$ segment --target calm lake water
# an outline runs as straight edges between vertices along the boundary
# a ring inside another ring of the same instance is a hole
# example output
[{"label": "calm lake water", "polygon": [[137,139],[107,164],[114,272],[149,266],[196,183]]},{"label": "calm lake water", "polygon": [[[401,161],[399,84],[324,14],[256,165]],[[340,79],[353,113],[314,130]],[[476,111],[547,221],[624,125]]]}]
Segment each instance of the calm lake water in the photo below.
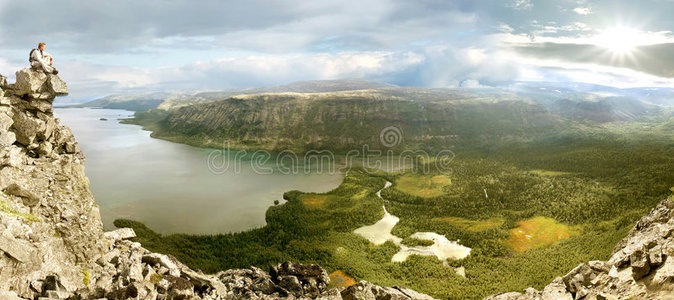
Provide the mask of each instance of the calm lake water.
[{"label": "calm lake water", "polygon": [[[208,168],[208,157],[216,150],[198,148],[151,138],[150,132],[142,130],[140,126],[119,124],[117,119],[131,117],[133,113],[125,110],[74,108],[55,108],[55,116],[61,119],[61,123],[70,127],[86,157],[86,174],[90,180],[90,187],[99,205],[105,229],[114,229],[112,222],[118,218],[128,218],[143,222],[155,231],[162,233],[187,233],[210,234],[242,231],[265,225],[264,215],[268,207],[276,200],[282,201],[283,192],[294,190],[313,192],[326,192],[338,186],[343,178],[343,174],[316,173],[284,174],[277,169],[271,174],[259,174],[245,158],[239,165],[240,169],[236,173],[233,168],[221,174],[215,174]],[[275,163],[261,166],[267,168],[275,168]]]}]

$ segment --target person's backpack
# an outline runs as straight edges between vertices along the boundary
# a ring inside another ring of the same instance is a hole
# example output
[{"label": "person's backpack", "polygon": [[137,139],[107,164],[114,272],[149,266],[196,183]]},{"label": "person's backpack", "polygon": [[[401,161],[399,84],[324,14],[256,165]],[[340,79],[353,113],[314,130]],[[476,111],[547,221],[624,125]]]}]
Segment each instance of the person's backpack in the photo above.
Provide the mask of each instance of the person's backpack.
[{"label": "person's backpack", "polygon": [[33,61],[32,55],[34,51],[37,51],[37,49],[35,48],[31,50],[29,56],[29,63],[32,63]]}]

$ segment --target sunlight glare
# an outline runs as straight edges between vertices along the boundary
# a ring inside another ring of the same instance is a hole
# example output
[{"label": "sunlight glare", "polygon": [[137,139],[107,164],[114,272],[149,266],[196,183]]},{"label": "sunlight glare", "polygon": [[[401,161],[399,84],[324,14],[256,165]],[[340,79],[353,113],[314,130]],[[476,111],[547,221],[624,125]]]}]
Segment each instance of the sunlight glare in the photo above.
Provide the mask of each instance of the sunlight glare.
[{"label": "sunlight glare", "polygon": [[621,26],[609,28],[601,32],[597,38],[596,42],[598,46],[603,47],[617,54],[628,54],[634,50],[635,48],[643,43],[645,38],[645,34],[638,30]]}]

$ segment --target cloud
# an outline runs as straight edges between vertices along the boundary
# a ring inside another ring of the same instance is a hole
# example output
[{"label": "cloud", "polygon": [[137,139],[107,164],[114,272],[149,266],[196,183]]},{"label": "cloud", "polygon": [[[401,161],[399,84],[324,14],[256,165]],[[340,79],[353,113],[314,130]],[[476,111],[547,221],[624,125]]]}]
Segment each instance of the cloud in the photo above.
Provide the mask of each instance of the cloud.
[{"label": "cloud", "polygon": [[580,15],[588,15],[593,13],[591,9],[592,8],[586,7],[576,7],[575,9],[574,7],[574,12]]},{"label": "cloud", "polygon": [[72,97],[81,98],[99,95],[104,91],[119,93],[144,90],[185,89],[219,89],[253,87],[279,84],[303,80],[351,78],[375,78],[389,74],[398,73],[423,62],[423,57],[411,52],[343,52],[332,54],[282,55],[262,55],[237,58],[230,57],[201,62],[197,62],[175,67],[145,68],[99,65],[84,63],[63,64],[60,75],[68,82]]},{"label": "cloud", "polygon": [[517,10],[529,10],[533,8],[534,6],[531,0],[511,0],[509,4],[509,8],[510,7]]},{"label": "cloud", "polygon": [[164,38],[174,36],[212,36],[245,29],[261,29],[290,22],[301,17],[312,10],[299,11],[292,1],[276,1],[270,2],[257,0],[220,2],[216,1],[137,1],[125,0],[110,2],[89,1],[85,3],[73,0],[55,3],[33,0],[23,1],[3,1],[0,17],[0,43],[12,45],[16,47],[32,45],[41,40],[71,51],[105,52],[122,50],[146,44],[156,38]]},{"label": "cloud", "polygon": [[0,0],[0,45],[5,48],[24,49],[31,47],[39,41],[45,41],[53,48],[72,53],[112,53],[116,54],[151,53],[165,47],[209,50],[216,51],[220,49],[269,53],[285,53],[291,51],[305,51],[329,41],[336,42],[337,51],[354,50],[378,50],[384,47],[393,47],[415,40],[430,38],[446,32],[455,25],[473,22],[476,16],[470,11],[463,11],[462,6],[467,0],[447,2],[435,1],[424,1],[409,3],[392,0],[295,1],[291,0],[269,1],[258,0],[242,1],[166,1],[155,0],[143,1],[124,0],[112,2],[83,2],[71,0],[55,3],[33,0],[16,1]]},{"label": "cloud", "polygon": [[585,44],[571,44],[551,43],[547,42],[516,46],[514,49],[522,55],[539,59],[552,60],[558,60],[577,63],[590,64],[619,68],[623,68],[656,76],[666,78],[674,78],[674,58],[671,54],[674,50],[674,43],[659,44],[640,46],[634,49],[629,53],[619,54],[613,53],[609,50],[600,46]]},{"label": "cloud", "polygon": [[84,98],[100,95],[102,90],[108,93],[120,93],[151,90],[182,89],[220,89],[253,87],[283,84],[295,81],[328,79],[361,78],[411,86],[442,87],[482,87],[490,83],[514,80],[518,75],[517,66],[500,53],[480,48],[457,48],[447,45],[399,51],[358,51],[288,55],[254,55],[242,57],[227,57],[204,61],[200,61],[173,67],[146,68],[99,65],[78,62],[65,64],[61,67],[61,76],[68,82],[72,98]]},{"label": "cloud", "polygon": [[22,65],[17,62],[13,61],[11,61],[8,59],[0,57],[0,71],[7,71],[7,73],[0,72],[0,75],[7,77],[10,82],[14,81],[15,79],[15,74],[9,70],[18,70],[23,67]]},{"label": "cloud", "polygon": [[460,87],[465,88],[484,88],[488,86],[481,85],[479,81],[474,79],[468,79],[461,82]]},{"label": "cloud", "polygon": [[[668,58],[644,57],[669,51],[643,46],[630,59],[601,55],[592,38],[606,29],[620,25],[654,33],[674,28],[674,19],[669,16],[674,7],[674,2],[659,0],[628,1],[624,0],[545,0],[453,1],[431,0],[407,1],[394,0],[252,1],[122,0],[112,2],[63,0],[58,2],[34,0],[0,0],[0,73],[10,73],[25,65],[28,52],[38,41],[45,41],[71,87],[72,95],[105,94],[128,90],[179,88],[206,88],[249,87],[279,84],[297,80],[357,77],[385,81],[405,86],[443,87],[477,83],[484,86],[521,78],[541,78],[558,71],[540,62],[565,62],[583,64],[591,73],[597,65],[668,77]],[[667,44],[658,37],[647,44]]]}]

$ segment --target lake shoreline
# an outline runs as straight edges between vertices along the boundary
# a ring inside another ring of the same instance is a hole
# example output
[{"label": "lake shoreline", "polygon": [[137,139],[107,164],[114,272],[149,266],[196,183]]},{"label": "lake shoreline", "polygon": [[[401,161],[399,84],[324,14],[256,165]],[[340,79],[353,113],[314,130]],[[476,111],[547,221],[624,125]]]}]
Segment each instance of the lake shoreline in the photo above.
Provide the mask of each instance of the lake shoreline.
[{"label": "lake shoreline", "polygon": [[[326,192],[339,186],[344,177],[343,173],[319,174],[314,170],[295,174],[285,174],[278,172],[271,174],[262,174],[251,167],[250,160],[243,159],[237,164],[239,172],[213,172],[209,166],[208,156],[218,149],[204,149],[182,144],[151,138],[149,132],[136,125],[118,123],[117,119],[129,117],[133,112],[124,110],[81,108],[57,108],[54,112],[64,125],[71,127],[85,155],[87,174],[91,182],[91,189],[100,208],[105,229],[114,229],[113,220],[120,218],[129,218],[141,221],[161,233],[212,234],[239,232],[261,227],[266,224],[265,215],[268,208],[274,205],[274,200],[281,201],[283,193],[292,190]],[[260,164],[266,168],[274,168],[274,165]],[[110,120],[101,122],[101,117]]]}]

